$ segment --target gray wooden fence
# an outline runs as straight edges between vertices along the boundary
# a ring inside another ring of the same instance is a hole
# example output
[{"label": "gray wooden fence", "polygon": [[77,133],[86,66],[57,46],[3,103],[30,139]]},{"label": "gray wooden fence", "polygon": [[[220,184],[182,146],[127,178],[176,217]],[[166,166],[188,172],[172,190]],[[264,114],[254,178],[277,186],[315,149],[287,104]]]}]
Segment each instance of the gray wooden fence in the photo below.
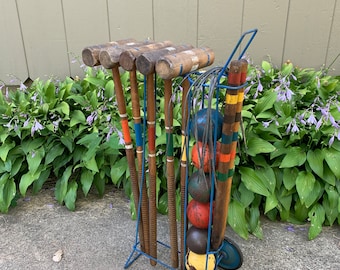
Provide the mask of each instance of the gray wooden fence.
[{"label": "gray wooden fence", "polygon": [[[0,49],[0,79],[7,84],[17,84],[19,81],[13,81],[13,76],[21,81],[38,78],[46,79],[52,76],[62,79],[66,76],[83,75],[80,63],[74,63],[73,59],[79,58],[84,47],[90,45],[128,38],[142,40],[149,38],[157,41],[170,40],[176,43],[189,43],[195,46],[210,46],[215,52],[215,63],[219,65],[224,63],[241,34],[245,31],[254,28],[258,28],[258,33],[248,52],[250,57],[258,64],[264,59],[269,59],[278,66],[289,59],[297,66],[318,68],[322,65],[329,65],[340,52],[340,0],[191,0],[29,0],[0,0],[0,32],[1,36]],[[332,65],[334,74],[340,74],[340,58]]]}]

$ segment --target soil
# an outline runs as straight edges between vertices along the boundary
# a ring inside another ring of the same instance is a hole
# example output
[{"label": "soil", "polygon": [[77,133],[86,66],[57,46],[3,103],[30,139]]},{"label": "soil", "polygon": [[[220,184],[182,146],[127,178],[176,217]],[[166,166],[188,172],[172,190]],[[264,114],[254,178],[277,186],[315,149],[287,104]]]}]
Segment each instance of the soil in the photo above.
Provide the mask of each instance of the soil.
[{"label": "soil", "polygon": [[[5,270],[32,269],[36,270],[43,269],[97,270],[123,269],[127,260],[133,249],[136,242],[136,222],[131,219],[129,201],[122,191],[109,186],[104,196],[100,198],[93,192],[86,197],[80,196],[77,201],[76,210],[72,212],[59,205],[54,198],[53,188],[44,189],[38,194],[33,196],[29,192],[26,197],[18,200],[18,205],[10,210],[8,214],[0,214],[0,269]],[[262,218],[262,224],[264,239],[260,240],[252,236],[247,240],[242,239],[228,228],[226,233],[240,248],[243,254],[243,264],[241,269],[308,269],[312,270],[329,269],[340,269],[340,233],[339,226],[324,227],[322,233],[313,241],[308,241],[308,224],[300,226],[279,222],[272,222]],[[160,215],[158,219],[158,239],[163,242],[168,243],[169,233],[167,217]],[[129,268],[142,270],[155,269],[167,269],[158,263],[155,267],[150,266],[149,259],[141,255]],[[169,259],[169,250],[159,247],[159,259],[166,263]],[[56,262],[52,258],[59,253],[60,261]]]}]

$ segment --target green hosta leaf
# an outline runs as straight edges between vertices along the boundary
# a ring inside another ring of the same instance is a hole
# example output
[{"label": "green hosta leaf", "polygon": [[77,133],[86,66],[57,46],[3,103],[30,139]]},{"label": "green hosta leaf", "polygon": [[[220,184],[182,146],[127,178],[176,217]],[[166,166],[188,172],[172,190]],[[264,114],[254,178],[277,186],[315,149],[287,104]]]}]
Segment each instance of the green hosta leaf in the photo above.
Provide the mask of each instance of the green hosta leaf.
[{"label": "green hosta leaf", "polygon": [[45,155],[45,151],[43,147],[38,148],[40,149],[32,150],[26,157],[26,159],[28,164],[29,170],[32,174],[36,172],[39,166],[42,162],[42,158],[43,159]]},{"label": "green hosta leaf", "polygon": [[[87,169],[83,168],[82,171],[81,175],[80,180],[82,187],[83,192],[86,197],[92,185],[94,178],[94,173],[91,171]],[[113,165],[112,167],[114,167]]]},{"label": "green hosta leaf", "polygon": [[242,183],[240,183],[239,188],[240,196],[240,200],[242,204],[246,207],[247,207],[253,202],[254,198],[255,197],[253,192],[246,188],[244,184]]},{"label": "green hosta leaf", "polygon": [[8,154],[8,152],[16,146],[15,142],[8,143],[4,142],[0,147],[0,156],[1,160],[5,162],[7,158]]},{"label": "green hosta leaf", "polygon": [[336,150],[333,148],[325,149],[324,147],[323,152],[324,150],[325,159],[330,169],[339,180],[340,177],[340,152]]},{"label": "green hosta leaf", "polygon": [[68,166],[63,173],[62,177],[57,181],[55,188],[55,195],[57,200],[59,204],[63,204],[62,203],[66,195],[68,188],[68,181],[72,174],[72,170],[73,168],[72,166]]},{"label": "green hosta leaf", "polygon": [[52,163],[56,157],[61,155],[63,154],[65,149],[64,146],[58,143],[50,149],[46,155],[45,160],[45,165]]},{"label": "green hosta leaf", "polygon": [[72,139],[72,138],[66,136],[62,136],[61,135],[60,140],[64,146],[66,146],[70,153],[72,153],[74,148],[74,143]]},{"label": "green hosta leaf", "polygon": [[281,72],[283,76],[287,76],[290,75],[294,67],[292,63],[284,63],[282,67]]},{"label": "green hosta leaf", "polygon": [[105,184],[106,182],[105,178],[100,177],[100,174],[95,174],[94,178],[94,182],[93,182],[98,192],[101,197],[104,195],[105,188]]},{"label": "green hosta leaf", "polygon": [[21,143],[21,148],[25,154],[27,154],[33,150],[37,149],[41,146],[46,142],[46,139],[42,137],[38,137],[38,138],[26,140]]},{"label": "green hosta leaf", "polygon": [[323,176],[323,170],[324,172],[323,163],[324,159],[323,152],[319,149],[314,150],[316,151],[310,150],[307,153],[307,160],[311,168],[318,176],[322,178]]},{"label": "green hosta leaf", "polygon": [[314,184],[315,186],[315,178],[313,174],[309,172],[307,172],[303,171],[299,173],[297,178],[296,181],[296,188],[299,195],[300,199],[302,203],[305,203],[307,198],[309,195],[309,194],[313,192]]},{"label": "green hosta leaf", "polygon": [[160,198],[158,204],[158,209],[157,207],[158,212],[162,214],[162,215],[166,215],[168,212],[168,194],[166,191]]},{"label": "green hosta leaf", "polygon": [[78,124],[86,124],[86,120],[85,116],[83,112],[79,110],[75,110],[71,113],[70,126],[71,127],[72,127]]},{"label": "green hosta leaf", "polygon": [[97,78],[95,77],[88,77],[84,78],[84,81],[86,81],[95,86],[99,86],[100,88],[104,88],[106,83],[106,80]]},{"label": "green hosta leaf", "polygon": [[75,209],[75,204],[77,195],[77,191],[78,185],[76,181],[71,181],[68,185],[68,189],[64,199],[65,205],[70,211],[74,211]]},{"label": "green hosta leaf", "polygon": [[252,156],[257,156],[255,155],[265,153],[269,153],[273,152],[276,148],[270,143],[258,137],[253,137],[248,139],[247,145],[248,149],[247,148],[247,153]]},{"label": "green hosta leaf", "polygon": [[70,110],[69,104],[64,101],[63,101],[55,107],[55,109],[58,113],[63,114],[67,116],[69,116]]},{"label": "green hosta leaf", "polygon": [[313,191],[309,193],[304,202],[307,208],[311,206],[319,199],[321,191],[321,186],[319,182],[317,181],[315,181],[314,186],[312,190]]},{"label": "green hosta leaf", "polygon": [[55,98],[55,87],[54,82],[53,84],[50,80],[48,81],[47,81],[44,88],[45,92],[46,102],[49,102],[54,100]]},{"label": "green hosta leaf", "polygon": [[327,163],[324,164],[324,169],[322,179],[329,184],[333,186],[335,186],[336,182],[336,178],[334,174],[330,169]]},{"label": "green hosta leaf", "polygon": [[265,210],[265,214],[269,212],[269,211],[273,209],[278,205],[278,201],[275,195],[274,194],[270,194],[272,195],[266,197]]},{"label": "green hosta leaf", "polygon": [[5,213],[7,213],[12,201],[14,198],[16,194],[16,185],[13,178],[7,178],[6,182],[0,185],[0,212]]},{"label": "green hosta leaf", "polygon": [[40,191],[43,185],[50,175],[51,171],[51,169],[47,169],[43,171],[40,174],[39,178],[35,181],[33,183],[33,193],[36,194]]},{"label": "green hosta leaf", "polygon": [[287,152],[287,153],[281,163],[280,168],[289,168],[293,167],[300,166],[305,163],[306,159],[306,154],[304,150],[300,147],[291,147]]},{"label": "green hosta leaf", "polygon": [[338,208],[339,194],[335,189],[335,188],[329,185],[326,185],[325,190],[327,194],[328,195],[324,195],[323,198],[322,204],[324,208],[327,220],[329,224],[329,225],[333,225],[333,224],[338,216],[339,214]]},{"label": "green hosta leaf", "polygon": [[238,235],[245,239],[248,239],[249,233],[248,234],[247,222],[245,216],[245,207],[239,202],[235,200],[232,200],[229,205],[228,216],[228,223]]},{"label": "green hosta leaf", "polygon": [[245,167],[240,167],[239,170],[241,174],[241,179],[244,184],[247,188],[255,193],[268,197],[267,196],[271,195],[267,188],[265,184],[263,183],[262,179],[258,177],[258,176],[253,169]]},{"label": "green hosta leaf", "polygon": [[13,177],[18,173],[22,166],[22,161],[23,163],[24,157],[22,156],[17,158],[16,158],[13,164],[12,165],[11,172],[10,170],[11,177]]},{"label": "green hosta leaf", "polygon": [[263,232],[260,223],[260,212],[258,207],[251,207],[249,210],[249,222],[250,232],[258,238],[261,239],[263,239]]},{"label": "green hosta leaf", "polygon": [[99,172],[98,166],[94,155],[92,158],[86,161],[84,161],[84,166],[88,169],[94,172]]},{"label": "green hosta leaf", "polygon": [[27,189],[30,185],[40,177],[41,170],[37,170],[36,172],[32,172],[30,171],[23,175],[22,176],[20,180],[19,187],[20,193],[24,196],[25,196]]},{"label": "green hosta leaf", "polygon": [[112,98],[114,95],[114,84],[113,80],[109,80],[106,84],[105,87],[104,96],[108,99]]},{"label": "green hosta leaf", "polygon": [[264,60],[261,64],[262,68],[266,74],[270,74],[272,71],[272,66],[269,62]]},{"label": "green hosta leaf", "polygon": [[309,209],[305,206],[304,202],[303,204],[300,199],[298,199],[295,204],[294,207],[295,212],[294,213],[296,219],[300,222],[305,222],[308,216],[308,213]]},{"label": "green hosta leaf", "polygon": [[265,168],[259,168],[255,170],[255,172],[260,179],[262,179],[262,181],[267,188],[271,193],[274,193],[276,185],[276,179],[275,174],[272,168],[271,167],[267,167]]},{"label": "green hosta leaf", "polygon": [[74,95],[72,95],[67,98],[69,101],[69,99],[73,100],[76,104],[78,104],[83,107],[85,107],[89,106],[89,102],[86,100],[84,96]]},{"label": "green hosta leaf", "polygon": [[120,181],[120,179],[124,174],[125,173],[128,166],[126,159],[126,157],[124,157],[122,158],[116,162],[115,162],[114,166],[111,166],[111,170],[110,174],[111,176],[111,180],[113,184],[118,185]]},{"label": "green hosta leaf", "polygon": [[278,141],[273,144],[275,148],[275,150],[274,151],[270,153],[270,159],[273,159],[279,156],[286,154],[288,151],[285,145],[284,141]]},{"label": "green hosta leaf", "polygon": [[317,204],[309,211],[308,215],[311,222],[311,225],[309,229],[308,236],[309,240],[312,240],[316,238],[322,230],[322,226],[325,220],[325,211],[321,204]]},{"label": "green hosta leaf", "polygon": [[285,187],[287,190],[291,190],[295,185],[296,183],[296,179],[298,175],[299,171],[296,167],[291,167],[293,168],[287,168],[283,169],[283,183]]},{"label": "green hosta leaf", "polygon": [[257,115],[269,109],[273,108],[274,105],[277,99],[277,93],[275,92],[268,92],[268,94],[260,98],[254,109],[255,115]]}]

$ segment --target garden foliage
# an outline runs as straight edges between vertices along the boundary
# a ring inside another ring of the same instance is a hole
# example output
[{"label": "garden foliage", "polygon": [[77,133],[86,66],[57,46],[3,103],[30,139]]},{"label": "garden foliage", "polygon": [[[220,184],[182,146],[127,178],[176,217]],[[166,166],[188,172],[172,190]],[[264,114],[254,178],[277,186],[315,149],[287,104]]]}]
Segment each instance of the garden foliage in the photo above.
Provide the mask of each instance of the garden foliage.
[{"label": "garden foliage", "polygon": [[[313,240],[320,232],[323,226],[340,222],[340,122],[339,78],[326,75],[326,70],[300,69],[287,62],[279,69],[264,60],[261,66],[250,65],[248,76],[249,82],[242,112],[243,122],[238,157],[233,181],[232,196],[229,209],[228,223],[240,236],[247,238],[250,232],[262,239],[260,215],[264,214],[271,219],[299,223],[310,221],[309,238]],[[6,213],[18,194],[24,197],[29,187],[36,194],[48,179],[55,179],[55,196],[58,202],[71,210],[75,209],[77,195],[80,190],[86,195],[93,187],[103,196],[106,183],[110,183],[123,188],[130,197],[131,190],[118,113],[111,74],[101,69],[87,68],[84,80],[67,78],[62,82],[36,80],[28,89],[23,85],[15,91],[10,92],[3,90],[0,96],[0,212]],[[158,211],[164,214],[167,212],[167,192],[165,172],[165,153],[166,139],[164,117],[164,94],[161,81],[159,81],[156,96],[158,106],[156,136],[158,176],[157,181]],[[181,115],[180,101],[174,104],[174,145],[175,167],[179,168],[181,137],[180,127]],[[128,73],[122,73],[121,78],[125,91],[129,91]],[[143,77],[138,77],[141,102],[143,107]],[[130,94],[126,94],[127,112],[131,118]],[[179,202],[179,188],[176,194]]]}]

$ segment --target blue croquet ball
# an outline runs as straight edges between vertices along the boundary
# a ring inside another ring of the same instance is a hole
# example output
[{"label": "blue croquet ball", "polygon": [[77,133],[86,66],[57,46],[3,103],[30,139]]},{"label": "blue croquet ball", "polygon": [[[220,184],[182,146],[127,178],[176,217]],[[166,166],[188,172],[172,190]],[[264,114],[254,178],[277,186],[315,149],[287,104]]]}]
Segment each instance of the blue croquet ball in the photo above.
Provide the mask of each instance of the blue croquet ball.
[{"label": "blue croquet ball", "polygon": [[[222,134],[223,116],[218,110],[214,109],[211,109],[205,108],[200,110],[193,116],[191,124],[191,135],[195,137],[196,140],[201,141],[204,139],[208,141],[214,139],[214,133],[216,124],[217,126],[217,140],[220,139]],[[210,113],[210,118],[209,116]]]}]

